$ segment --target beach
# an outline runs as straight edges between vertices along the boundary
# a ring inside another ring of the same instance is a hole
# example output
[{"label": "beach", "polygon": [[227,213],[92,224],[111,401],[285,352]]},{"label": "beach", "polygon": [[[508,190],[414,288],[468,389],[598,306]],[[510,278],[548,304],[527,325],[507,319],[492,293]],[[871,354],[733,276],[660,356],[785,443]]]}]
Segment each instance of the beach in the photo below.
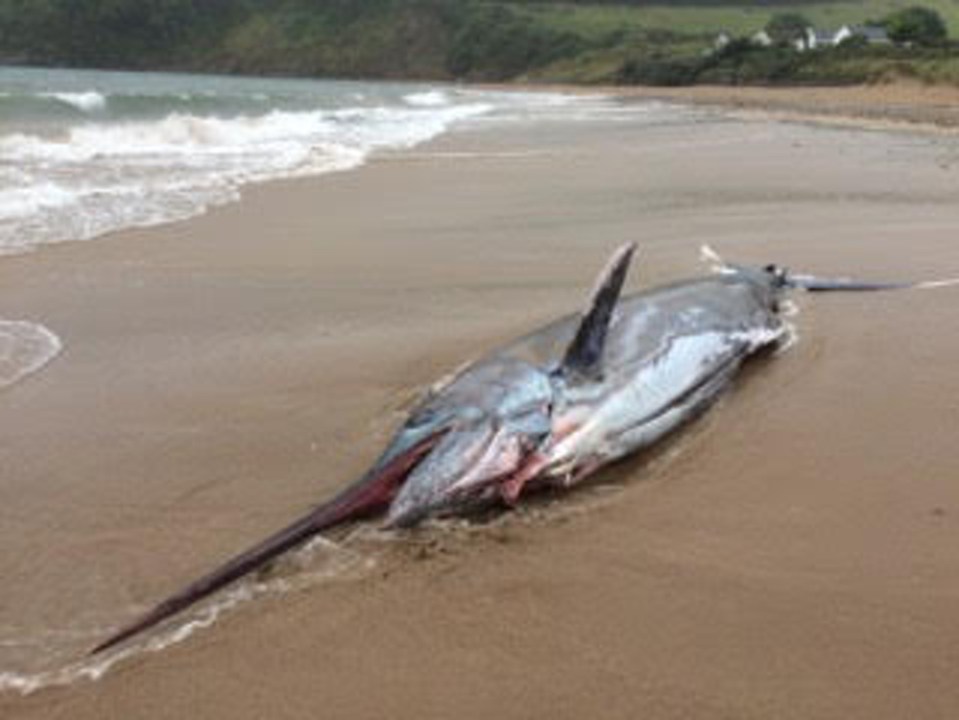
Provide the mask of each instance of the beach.
[{"label": "beach", "polygon": [[947,85],[934,85],[901,80],[884,84],[827,87],[693,86],[670,88],[636,87],[625,91],[631,98],[654,99],[722,107],[754,116],[758,114],[776,119],[813,121],[827,124],[884,129],[905,129],[941,132],[959,128],[959,88]]},{"label": "beach", "polygon": [[2,317],[34,319],[57,332],[64,349],[46,368],[0,392],[1,628],[24,683],[39,676],[46,686],[25,694],[14,688],[0,694],[0,716],[11,719],[196,718],[944,718],[959,713],[959,502],[957,289],[796,297],[795,342],[786,351],[752,362],[720,404],[657,451],[606,470],[581,491],[540,501],[476,525],[447,524],[386,538],[362,529],[277,568],[258,593],[179,642],[169,628],[163,650],[132,653],[93,681],[82,652],[174,590],[298,516],[364,471],[415,398],[438,379],[500,343],[581,307],[599,270],[614,247],[631,240],[640,247],[628,288],[648,287],[708,271],[698,257],[704,242],[737,263],[779,263],[806,273],[906,280],[959,276],[959,143],[955,135],[823,126],[700,109],[693,123],[643,123],[642,114],[463,127],[417,147],[384,151],[346,172],[246,187],[241,200],[184,222],[47,247],[0,261]]}]

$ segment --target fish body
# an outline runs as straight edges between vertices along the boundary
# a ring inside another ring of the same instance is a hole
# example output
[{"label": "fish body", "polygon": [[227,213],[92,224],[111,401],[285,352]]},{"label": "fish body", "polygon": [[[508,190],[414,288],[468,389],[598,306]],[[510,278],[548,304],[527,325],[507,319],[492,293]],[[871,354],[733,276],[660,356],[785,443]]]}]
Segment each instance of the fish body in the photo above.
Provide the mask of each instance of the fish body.
[{"label": "fish body", "polygon": [[[512,434],[486,435],[485,456],[477,451],[470,476],[464,479],[455,472],[421,472],[410,478],[392,505],[388,518],[395,525],[411,525],[429,515],[448,514],[500,500],[516,502],[521,486],[570,485],[609,463],[649,446],[706,407],[726,388],[745,358],[782,337],[785,328],[777,310],[782,290],[772,275],[735,273],[694,279],[623,297],[610,318],[601,359],[593,369],[568,371],[563,358],[583,320],[580,315],[570,315],[513,342],[470,365],[411,413],[409,427],[423,427],[428,419],[457,417],[461,431],[446,444],[462,443],[466,434],[476,440],[476,425],[489,430],[513,423]],[[527,447],[525,464],[514,460],[517,451]],[[482,470],[484,456],[492,467]]]},{"label": "fish body", "polygon": [[341,524],[384,513],[386,527],[411,527],[430,517],[463,514],[494,504],[512,505],[535,488],[573,485],[607,464],[652,445],[706,408],[727,388],[746,358],[782,339],[786,329],[780,314],[783,295],[791,290],[876,290],[915,286],[901,283],[865,283],[794,274],[775,265],[758,268],[723,263],[714,253],[708,256],[719,264],[716,273],[624,296],[620,296],[635,248],[632,244],[619,248],[601,274],[584,311],[557,320],[491,352],[432,390],[410,413],[379,458],[363,476],[311,512],[184,588],[93,649],[94,654],[130,639],[250,573],[321,532]]}]

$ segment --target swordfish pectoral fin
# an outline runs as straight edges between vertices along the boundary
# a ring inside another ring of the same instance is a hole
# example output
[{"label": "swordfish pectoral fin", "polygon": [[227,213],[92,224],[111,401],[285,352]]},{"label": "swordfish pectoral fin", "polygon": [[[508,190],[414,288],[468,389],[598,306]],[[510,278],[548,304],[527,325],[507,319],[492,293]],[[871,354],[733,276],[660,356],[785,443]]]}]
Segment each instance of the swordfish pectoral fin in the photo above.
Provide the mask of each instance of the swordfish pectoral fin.
[{"label": "swordfish pectoral fin", "polygon": [[376,466],[362,478],[313,511],[212,571],[162,602],[137,620],[118,631],[91,651],[91,655],[97,654],[140,634],[179,613],[219,590],[263,567],[273,559],[301,544],[321,532],[335,526],[361,518],[384,508],[393,497],[399,485],[410,471],[436,444],[446,431],[442,430],[427,437],[401,453]]},{"label": "swordfish pectoral fin", "polygon": [[588,377],[596,375],[600,369],[608,330],[636,247],[635,242],[620,246],[600,275],[590,299],[589,305],[581,320],[576,333],[565,354],[560,369],[562,373],[582,377]]}]

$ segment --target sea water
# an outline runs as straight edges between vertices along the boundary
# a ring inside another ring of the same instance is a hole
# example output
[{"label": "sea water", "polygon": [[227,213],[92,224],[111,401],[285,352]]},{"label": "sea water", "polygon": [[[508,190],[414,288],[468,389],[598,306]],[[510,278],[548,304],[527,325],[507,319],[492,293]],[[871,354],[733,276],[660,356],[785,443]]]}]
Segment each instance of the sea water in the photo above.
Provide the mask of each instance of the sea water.
[{"label": "sea water", "polygon": [[[251,183],[358,168],[375,153],[414,147],[460,124],[475,122],[527,122],[560,117],[565,121],[586,118],[617,119],[625,110],[607,97],[505,92],[442,85],[16,68],[0,68],[0,257],[33,251],[47,244],[93,239],[124,228],[149,226],[188,218],[238,198],[243,187]],[[56,356],[61,344],[54,332],[25,318],[8,318],[0,304],[0,389],[27,376]],[[642,108],[651,121],[675,117],[677,110],[652,104]],[[637,106],[627,112],[635,121]]]},{"label": "sea water", "polygon": [[156,224],[193,216],[212,206],[236,199],[241,186],[253,182],[355,168],[376,150],[409,147],[436,136],[456,122],[490,112],[492,105],[476,94],[403,85],[160,74],[0,69],[0,253],[19,253],[47,243],[94,238],[114,230]]}]

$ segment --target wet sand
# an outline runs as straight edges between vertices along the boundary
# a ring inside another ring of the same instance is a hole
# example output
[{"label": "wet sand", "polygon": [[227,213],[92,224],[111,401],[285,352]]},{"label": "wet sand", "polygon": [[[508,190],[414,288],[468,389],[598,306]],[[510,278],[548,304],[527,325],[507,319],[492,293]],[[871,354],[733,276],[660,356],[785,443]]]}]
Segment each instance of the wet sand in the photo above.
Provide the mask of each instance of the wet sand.
[{"label": "wet sand", "polygon": [[931,85],[899,81],[886,84],[828,87],[762,87],[696,86],[669,88],[635,87],[625,91],[628,96],[641,99],[661,99],[710,106],[719,106],[750,114],[760,113],[780,119],[814,120],[823,123],[872,127],[953,130],[959,127],[959,87],[944,85]]},{"label": "wet sand", "polygon": [[[647,126],[629,121],[475,128],[406,153],[383,156],[359,171],[250,189],[241,202],[188,222],[0,261],[3,316],[41,321],[63,337],[65,352],[44,371],[0,394],[0,623],[5,641],[0,669],[40,664],[35,649],[9,640],[38,637],[76,653],[169,592],[290,520],[363,470],[419,389],[495,344],[578,307],[609,250],[627,239],[641,245],[633,288],[704,271],[696,256],[703,241],[740,262],[776,261],[810,272],[907,279],[959,275],[959,147],[954,138],[715,118],[692,126]],[[594,487],[470,530],[443,527],[395,539],[353,543],[373,564],[354,574],[250,601],[182,643],[124,661],[99,681],[0,698],[0,716],[14,720],[112,718],[945,718],[959,713],[959,453],[955,429],[959,414],[959,289],[797,298],[799,343],[783,355],[754,363],[721,404],[654,456],[603,472]]]}]

